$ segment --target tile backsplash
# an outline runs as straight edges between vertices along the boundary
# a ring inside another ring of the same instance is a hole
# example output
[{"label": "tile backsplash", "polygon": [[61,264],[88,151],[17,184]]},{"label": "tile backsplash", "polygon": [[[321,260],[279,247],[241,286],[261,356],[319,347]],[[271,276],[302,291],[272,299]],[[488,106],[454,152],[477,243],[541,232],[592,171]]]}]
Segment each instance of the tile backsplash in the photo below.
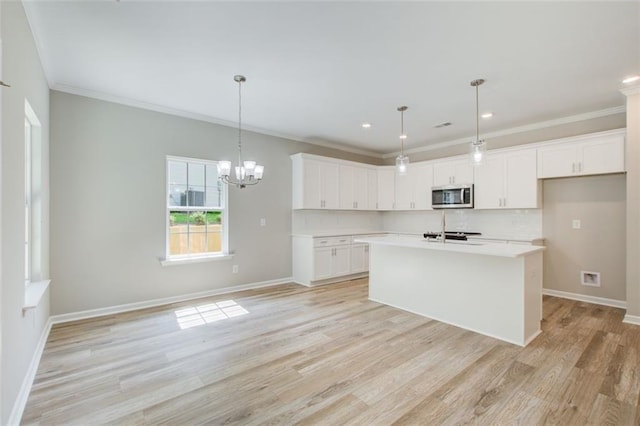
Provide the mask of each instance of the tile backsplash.
[{"label": "tile backsplash", "polygon": [[[381,230],[392,232],[421,234],[426,231],[439,231],[441,226],[441,210],[433,211],[410,211],[394,212],[358,211],[298,210],[293,210],[292,215],[292,233],[311,233],[342,230],[348,231],[359,230]],[[454,209],[445,211],[446,219],[446,227],[448,231],[457,231],[480,232],[485,236],[516,238],[542,237],[542,210],[538,209],[508,210],[488,210]]]},{"label": "tile backsplash", "polygon": [[345,231],[364,230],[370,231],[379,230],[383,230],[383,213],[375,211],[341,211],[319,210],[292,210],[292,233],[309,233],[345,230]]},{"label": "tile backsplash", "polygon": [[[480,232],[484,235],[489,236],[514,238],[523,237],[542,237],[542,210],[538,209],[508,210],[488,210],[454,209],[445,211],[446,219],[446,230],[454,231]],[[437,231],[441,229],[441,210],[436,211],[404,212],[386,212],[383,217],[383,230],[391,232],[421,233],[425,231]]]}]

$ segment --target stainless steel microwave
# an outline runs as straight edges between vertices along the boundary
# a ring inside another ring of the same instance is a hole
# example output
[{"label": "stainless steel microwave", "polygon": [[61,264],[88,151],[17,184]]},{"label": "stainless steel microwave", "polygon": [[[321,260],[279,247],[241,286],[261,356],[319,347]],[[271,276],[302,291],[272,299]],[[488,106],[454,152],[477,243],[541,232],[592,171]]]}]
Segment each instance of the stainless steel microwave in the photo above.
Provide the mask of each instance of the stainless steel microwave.
[{"label": "stainless steel microwave", "polygon": [[467,184],[465,185],[453,185],[432,187],[432,208],[436,209],[453,208],[474,208],[474,193],[473,184]]}]

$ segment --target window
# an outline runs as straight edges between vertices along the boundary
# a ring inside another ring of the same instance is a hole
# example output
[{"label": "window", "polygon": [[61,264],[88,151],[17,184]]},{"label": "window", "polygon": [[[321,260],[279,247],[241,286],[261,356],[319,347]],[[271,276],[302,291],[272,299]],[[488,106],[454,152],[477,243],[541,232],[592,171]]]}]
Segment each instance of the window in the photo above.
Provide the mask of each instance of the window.
[{"label": "window", "polygon": [[175,157],[167,157],[167,236],[166,259],[173,260],[215,256],[228,253],[227,245],[227,199],[226,186],[219,181],[217,171],[217,163],[212,161]]},{"label": "window", "polygon": [[24,279],[26,284],[41,279],[42,261],[42,172],[41,125],[35,113],[29,103],[25,100],[24,139],[24,258]]}]

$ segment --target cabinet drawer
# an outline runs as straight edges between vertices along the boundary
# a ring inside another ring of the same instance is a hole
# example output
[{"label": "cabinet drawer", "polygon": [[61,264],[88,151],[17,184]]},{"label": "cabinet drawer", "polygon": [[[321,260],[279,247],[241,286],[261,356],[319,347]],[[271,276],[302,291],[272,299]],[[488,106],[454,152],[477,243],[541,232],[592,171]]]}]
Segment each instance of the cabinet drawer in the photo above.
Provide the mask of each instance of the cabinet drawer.
[{"label": "cabinet drawer", "polygon": [[329,246],[348,245],[351,243],[351,236],[343,236],[341,237],[315,238],[314,239],[314,247],[325,247]]}]

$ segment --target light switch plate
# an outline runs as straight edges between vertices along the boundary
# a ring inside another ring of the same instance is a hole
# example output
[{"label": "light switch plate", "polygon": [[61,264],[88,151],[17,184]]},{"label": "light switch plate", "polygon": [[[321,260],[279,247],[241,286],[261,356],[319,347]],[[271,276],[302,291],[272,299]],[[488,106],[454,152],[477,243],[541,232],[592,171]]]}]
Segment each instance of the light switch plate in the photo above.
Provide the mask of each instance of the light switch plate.
[{"label": "light switch plate", "polygon": [[581,221],[578,219],[574,219],[572,222],[572,228],[575,229],[581,229]]}]

